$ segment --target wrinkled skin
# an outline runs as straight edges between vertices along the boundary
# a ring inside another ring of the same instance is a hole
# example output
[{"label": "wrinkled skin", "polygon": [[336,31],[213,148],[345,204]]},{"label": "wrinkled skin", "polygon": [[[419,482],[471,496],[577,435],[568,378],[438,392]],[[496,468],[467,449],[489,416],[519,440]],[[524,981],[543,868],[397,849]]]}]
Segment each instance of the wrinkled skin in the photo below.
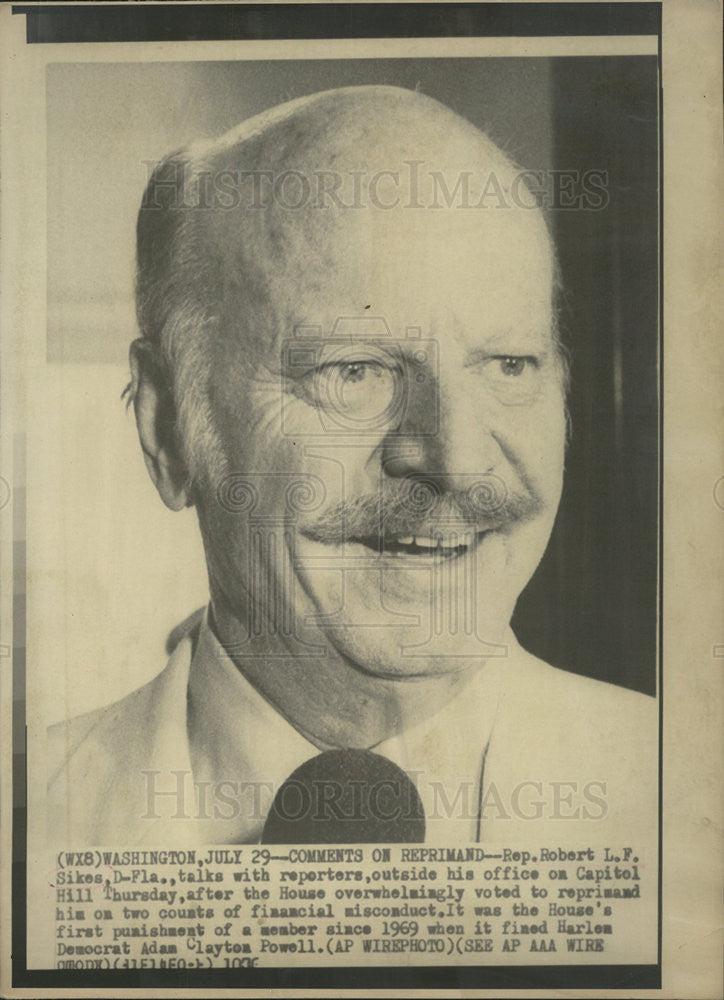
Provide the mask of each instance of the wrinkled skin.
[{"label": "wrinkled skin", "polygon": [[[506,655],[512,609],[545,550],[560,499],[565,431],[563,388],[552,317],[553,258],[545,225],[537,210],[406,207],[405,198],[395,209],[306,205],[293,211],[271,198],[264,209],[210,213],[204,221],[210,246],[217,247],[224,287],[221,323],[212,342],[211,406],[226,462],[223,482],[209,482],[194,492],[209,568],[214,627],[239,667],[284,715],[319,746],[369,746],[434,711],[493,656]],[[494,173],[506,185],[514,168],[480,132],[434,101],[404,90],[370,87],[329,92],[276,111],[272,121],[219,149],[218,166],[273,171],[401,172],[412,158],[444,172],[449,191],[462,170],[476,179]],[[152,438],[154,388],[151,376],[136,360],[136,411],[149,467],[167,504],[182,505],[170,444]],[[243,508],[251,492],[257,497],[253,510]]]}]

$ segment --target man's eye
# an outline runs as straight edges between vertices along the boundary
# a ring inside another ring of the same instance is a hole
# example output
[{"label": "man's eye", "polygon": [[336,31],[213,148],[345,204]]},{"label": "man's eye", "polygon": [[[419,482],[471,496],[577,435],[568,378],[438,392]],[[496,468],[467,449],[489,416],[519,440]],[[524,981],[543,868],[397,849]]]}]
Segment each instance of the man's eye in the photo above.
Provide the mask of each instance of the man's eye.
[{"label": "man's eye", "polygon": [[[380,366],[370,362],[361,361],[346,363],[339,367],[338,377],[345,383],[359,383],[371,376],[375,375],[379,378],[381,375],[381,370]],[[338,366],[329,366],[335,368]]]},{"label": "man's eye", "polygon": [[363,422],[384,414],[393,404],[399,393],[399,373],[375,359],[358,359],[360,360],[341,361],[324,364],[317,369],[315,379],[315,403],[328,411],[344,414]]},{"label": "man's eye", "polygon": [[505,356],[498,359],[502,373],[507,376],[517,377],[522,375],[525,369],[535,360],[529,357],[513,356]]},{"label": "man's eye", "polygon": [[540,388],[541,362],[536,356],[511,355],[497,355],[488,358],[481,368],[487,383],[496,396],[505,404],[520,404],[528,402],[535,398]]},{"label": "man's eye", "polygon": [[322,365],[317,371],[317,378],[334,385],[341,389],[347,386],[351,387],[376,380],[381,381],[390,377],[390,371],[377,361],[365,359],[356,361],[335,362]]}]

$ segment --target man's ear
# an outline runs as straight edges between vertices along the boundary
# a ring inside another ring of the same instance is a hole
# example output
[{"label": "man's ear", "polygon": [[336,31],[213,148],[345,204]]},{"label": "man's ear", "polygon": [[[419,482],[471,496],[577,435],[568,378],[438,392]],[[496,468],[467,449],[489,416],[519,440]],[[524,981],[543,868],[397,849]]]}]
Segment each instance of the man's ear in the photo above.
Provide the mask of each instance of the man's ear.
[{"label": "man's ear", "polygon": [[168,387],[164,384],[147,342],[138,338],[131,346],[129,359],[131,372],[132,397],[138,434],[148,472],[163,501],[171,510],[178,511],[191,504],[188,472],[176,446],[174,430],[175,416],[173,401]]}]

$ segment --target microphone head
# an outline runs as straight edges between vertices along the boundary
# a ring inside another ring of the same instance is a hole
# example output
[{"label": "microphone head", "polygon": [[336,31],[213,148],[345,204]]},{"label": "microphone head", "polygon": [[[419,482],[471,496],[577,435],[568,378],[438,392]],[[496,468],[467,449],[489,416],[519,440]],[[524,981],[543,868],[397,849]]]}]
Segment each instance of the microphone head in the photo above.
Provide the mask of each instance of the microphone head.
[{"label": "microphone head", "polygon": [[291,774],[277,791],[263,830],[261,842],[269,844],[412,843],[425,842],[425,815],[419,793],[406,773],[390,760],[369,750],[339,749],[324,752],[304,763]]}]

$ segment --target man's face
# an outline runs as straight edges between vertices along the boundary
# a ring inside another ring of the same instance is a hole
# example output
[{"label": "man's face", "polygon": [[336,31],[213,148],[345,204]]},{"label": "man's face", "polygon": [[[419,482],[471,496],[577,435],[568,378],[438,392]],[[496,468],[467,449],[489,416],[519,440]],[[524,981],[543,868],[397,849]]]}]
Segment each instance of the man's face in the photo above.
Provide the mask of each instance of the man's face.
[{"label": "man's face", "polygon": [[460,671],[492,655],[504,655],[507,629],[517,598],[538,564],[548,540],[560,498],[565,432],[563,389],[551,328],[552,261],[543,223],[533,211],[460,210],[364,214],[330,225],[322,250],[290,253],[282,265],[245,264],[255,277],[227,295],[223,337],[215,354],[213,408],[228,463],[228,474],[210,490],[201,510],[214,602],[222,602],[242,624],[251,651],[269,642],[298,654],[339,655],[351,668],[382,677],[405,678]]}]

